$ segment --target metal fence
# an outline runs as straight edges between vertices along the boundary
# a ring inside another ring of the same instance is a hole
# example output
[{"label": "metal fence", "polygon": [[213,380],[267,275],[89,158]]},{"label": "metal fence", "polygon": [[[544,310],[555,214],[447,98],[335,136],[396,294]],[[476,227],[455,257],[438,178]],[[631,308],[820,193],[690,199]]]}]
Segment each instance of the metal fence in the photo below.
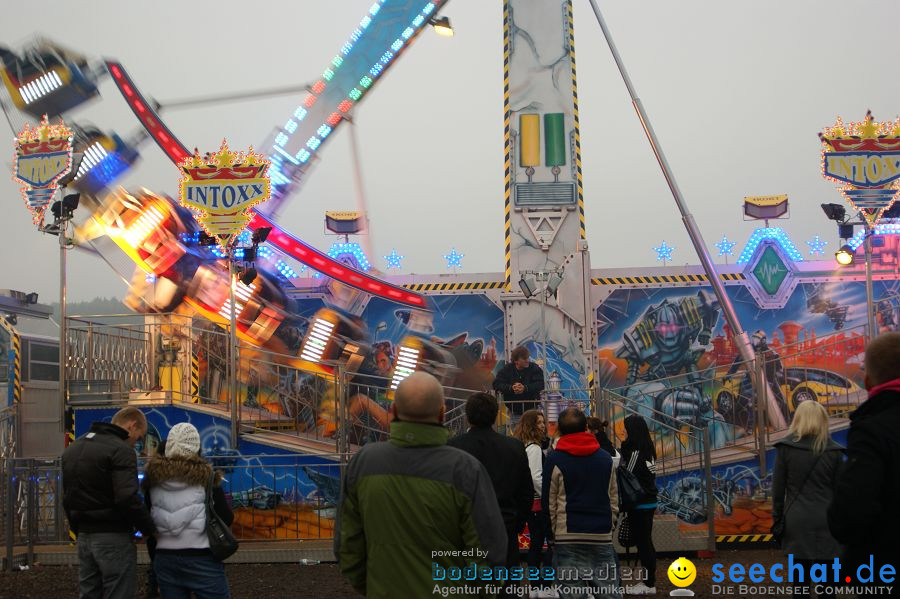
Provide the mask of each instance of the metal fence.
[{"label": "metal fence", "polygon": [[665,378],[643,380],[639,375],[625,386],[603,391],[622,403],[640,411],[646,416],[665,422],[678,422],[712,429],[714,448],[737,447],[757,452],[764,469],[764,452],[769,440],[785,435],[797,405],[804,401],[816,401],[825,407],[832,419],[844,419],[867,398],[866,392],[856,381],[862,378],[862,358],[869,336],[865,326],[842,330],[820,337],[811,334],[802,339],[797,338],[798,333],[787,323],[782,327],[786,340],[757,349],[757,361],[713,363],[689,372]]},{"label": "metal fence", "polygon": [[26,547],[28,564],[33,562],[34,545],[63,542],[68,536],[62,508],[62,479],[59,459],[45,460],[6,458],[3,462],[3,471],[0,480],[0,497],[2,501],[0,508],[0,525],[5,543],[6,566],[11,568],[15,546]]},{"label": "metal fence", "polygon": [[[345,461],[339,455],[332,460],[316,460],[307,455],[287,455],[283,456],[241,456],[242,464],[220,457],[210,459],[213,467],[223,475],[222,484],[235,516],[232,529],[239,540],[325,540],[333,538],[335,514],[339,497],[340,480]],[[27,563],[33,564],[35,546],[65,542],[71,539],[62,504],[62,483],[61,460],[13,459],[3,461],[3,477],[0,481],[0,532],[4,541],[7,568],[11,567],[17,554],[24,552]],[[138,478],[143,478],[143,463]]]}]

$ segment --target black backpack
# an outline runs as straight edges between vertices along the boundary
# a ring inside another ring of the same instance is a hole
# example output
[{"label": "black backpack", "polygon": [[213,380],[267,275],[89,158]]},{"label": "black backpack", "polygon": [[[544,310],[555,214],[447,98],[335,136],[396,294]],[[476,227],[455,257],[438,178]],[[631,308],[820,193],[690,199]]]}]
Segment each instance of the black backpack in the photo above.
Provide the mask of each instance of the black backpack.
[{"label": "black backpack", "polygon": [[625,511],[632,510],[643,501],[646,495],[640,482],[633,473],[620,463],[616,470],[617,483],[618,489],[620,510]]}]

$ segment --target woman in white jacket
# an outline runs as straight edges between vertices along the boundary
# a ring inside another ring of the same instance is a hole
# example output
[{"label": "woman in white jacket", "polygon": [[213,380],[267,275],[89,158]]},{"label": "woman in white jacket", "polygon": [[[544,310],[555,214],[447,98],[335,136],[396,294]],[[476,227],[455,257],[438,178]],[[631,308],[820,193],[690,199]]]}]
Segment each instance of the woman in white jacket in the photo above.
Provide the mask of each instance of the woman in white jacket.
[{"label": "woman in white jacket", "polygon": [[188,599],[193,592],[198,599],[231,598],[223,564],[212,556],[206,532],[206,491],[209,481],[213,480],[213,506],[216,512],[228,526],[234,519],[218,477],[207,462],[199,455],[200,439],[197,429],[189,423],[179,423],[172,427],[167,438],[165,455],[152,458],[145,471],[144,486],[149,498],[151,516],[158,531],[153,565],[163,599]]}]

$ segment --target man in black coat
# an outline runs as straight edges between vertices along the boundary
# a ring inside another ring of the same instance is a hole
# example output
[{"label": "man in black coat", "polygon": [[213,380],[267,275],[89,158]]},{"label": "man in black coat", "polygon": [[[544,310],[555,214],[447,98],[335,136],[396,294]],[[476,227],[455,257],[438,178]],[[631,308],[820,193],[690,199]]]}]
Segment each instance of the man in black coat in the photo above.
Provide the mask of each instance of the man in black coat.
[{"label": "man in black coat", "polygon": [[[900,333],[886,333],[873,340],[865,350],[865,384],[870,396],[851,416],[847,447],[847,461],[838,478],[833,501],[828,512],[828,521],[832,536],[846,546],[841,575],[852,577],[851,587],[858,585],[857,570],[859,565],[873,563],[873,586],[892,586],[882,582],[879,575],[882,567],[889,564],[900,569],[900,515],[897,510],[897,502],[900,495],[900,364]],[[861,572],[865,576],[869,576],[868,567]]]},{"label": "man in black coat", "polygon": [[137,462],[134,446],[147,432],[147,423],[144,414],[136,407],[125,407],[113,416],[112,423],[94,422],[89,432],[78,439],[64,451],[62,458],[63,484],[63,506],[71,528],[77,535],[80,597],[85,598],[133,599],[136,583],[136,550],[132,537],[135,529],[146,535],[155,534],[155,529],[147,509],[138,494]]},{"label": "man in black coat", "polygon": [[493,383],[493,388],[503,395],[504,401],[511,415],[518,417],[528,410],[536,408],[540,399],[540,394],[544,389],[544,374],[541,368],[530,361],[530,355],[527,348],[520,346],[511,351],[510,360],[497,374]]},{"label": "man in black coat", "polygon": [[524,529],[533,503],[534,490],[527,457],[523,443],[516,439],[499,434],[492,429],[498,414],[498,401],[488,393],[475,393],[468,398],[465,406],[466,416],[471,428],[465,433],[449,440],[448,445],[464,450],[484,465],[492,482],[507,532],[509,541],[507,559],[509,566],[519,565],[518,534]]}]

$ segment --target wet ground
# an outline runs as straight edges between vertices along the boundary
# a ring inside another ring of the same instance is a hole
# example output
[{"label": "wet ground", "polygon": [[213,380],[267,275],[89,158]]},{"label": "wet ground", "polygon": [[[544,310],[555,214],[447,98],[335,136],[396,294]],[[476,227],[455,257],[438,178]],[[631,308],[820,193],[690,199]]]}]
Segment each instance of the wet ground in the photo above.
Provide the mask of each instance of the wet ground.
[{"label": "wet ground", "polygon": [[[227,564],[226,569],[233,597],[237,599],[295,598],[300,599],[337,599],[359,597],[341,577],[335,564],[310,565],[282,564]],[[77,597],[77,568],[64,566],[37,566],[28,570],[0,574],[0,598],[58,598]],[[767,573],[772,564],[786,562],[780,551],[763,550],[720,550],[712,559],[691,558],[698,572],[696,581],[690,586],[697,598],[704,599],[726,596],[722,589],[713,589],[712,565],[722,562],[726,573],[731,564],[739,563],[747,567],[755,563],[763,564]],[[660,556],[657,566],[657,597],[667,597],[673,588],[665,572],[676,556]],[[761,593],[750,590],[742,594],[735,584],[731,596],[776,597],[791,597],[790,593]],[[141,591],[144,585],[146,566],[139,566]],[[397,599],[418,599],[401,597]]]}]

